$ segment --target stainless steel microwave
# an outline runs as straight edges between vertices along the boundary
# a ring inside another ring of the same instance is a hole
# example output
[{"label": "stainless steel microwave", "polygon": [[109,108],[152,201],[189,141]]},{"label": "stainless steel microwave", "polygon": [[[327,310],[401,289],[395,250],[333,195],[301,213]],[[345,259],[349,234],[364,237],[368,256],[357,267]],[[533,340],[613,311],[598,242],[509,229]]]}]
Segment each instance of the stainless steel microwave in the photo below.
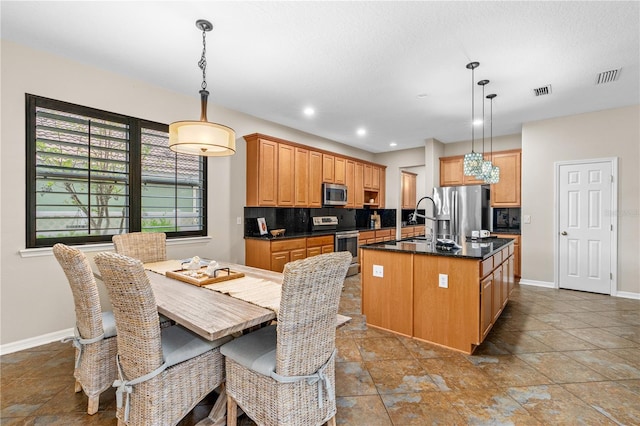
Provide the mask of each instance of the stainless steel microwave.
[{"label": "stainless steel microwave", "polygon": [[343,185],[327,183],[323,183],[323,206],[345,206],[347,203],[347,186]]}]

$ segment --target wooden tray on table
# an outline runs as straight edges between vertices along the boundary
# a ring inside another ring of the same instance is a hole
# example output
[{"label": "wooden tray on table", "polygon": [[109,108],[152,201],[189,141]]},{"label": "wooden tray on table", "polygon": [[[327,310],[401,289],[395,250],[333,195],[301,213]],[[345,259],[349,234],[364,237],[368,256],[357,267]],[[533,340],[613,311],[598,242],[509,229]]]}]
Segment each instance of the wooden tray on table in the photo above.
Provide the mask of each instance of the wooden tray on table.
[{"label": "wooden tray on table", "polygon": [[216,283],[238,278],[244,277],[244,273],[230,270],[229,268],[221,268],[216,271],[216,277],[211,277],[205,274],[207,267],[203,267],[193,270],[188,270],[184,269],[173,271],[167,271],[165,276],[198,286],[202,286]]}]

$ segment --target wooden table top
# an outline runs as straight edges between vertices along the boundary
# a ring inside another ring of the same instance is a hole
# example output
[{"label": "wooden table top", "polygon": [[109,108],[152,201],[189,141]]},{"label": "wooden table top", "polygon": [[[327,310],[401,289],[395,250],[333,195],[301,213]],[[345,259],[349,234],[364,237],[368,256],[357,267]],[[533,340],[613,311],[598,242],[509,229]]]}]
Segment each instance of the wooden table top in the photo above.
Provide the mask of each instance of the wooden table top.
[{"label": "wooden table top", "polygon": [[[169,318],[209,340],[214,340],[235,333],[276,318],[273,311],[221,293],[179,281],[151,271],[146,271],[154,293],[159,312]],[[283,274],[235,264],[220,263],[224,267],[229,266],[233,270],[242,272],[246,275],[270,280],[282,284]]]}]

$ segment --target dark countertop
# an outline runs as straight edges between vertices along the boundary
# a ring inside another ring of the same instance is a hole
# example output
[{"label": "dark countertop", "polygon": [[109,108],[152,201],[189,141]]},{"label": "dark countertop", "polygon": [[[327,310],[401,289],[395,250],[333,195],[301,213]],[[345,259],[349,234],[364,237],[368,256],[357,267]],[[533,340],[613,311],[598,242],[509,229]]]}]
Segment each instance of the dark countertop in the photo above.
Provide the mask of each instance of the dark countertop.
[{"label": "dark countertop", "polygon": [[367,231],[372,231],[390,229],[395,230],[395,227],[387,227],[383,228],[376,229],[366,228],[347,229],[333,230],[329,230],[309,232],[287,233],[283,236],[273,237],[269,234],[261,236],[245,236],[244,239],[272,240],[283,240],[290,239],[311,237],[329,235],[335,235],[336,232],[349,231],[354,231],[354,230],[362,232]]},{"label": "dark countertop", "polygon": [[522,233],[521,232],[520,228],[508,228],[506,229],[500,229],[491,231],[491,234],[506,234],[519,235]]},{"label": "dark countertop", "polygon": [[514,240],[510,238],[494,238],[489,241],[475,242],[463,242],[460,249],[449,251],[436,250],[434,245],[423,242],[411,242],[412,239],[379,243],[361,246],[358,248],[366,249],[408,253],[439,256],[483,260],[491,256],[508,245],[513,244]]}]

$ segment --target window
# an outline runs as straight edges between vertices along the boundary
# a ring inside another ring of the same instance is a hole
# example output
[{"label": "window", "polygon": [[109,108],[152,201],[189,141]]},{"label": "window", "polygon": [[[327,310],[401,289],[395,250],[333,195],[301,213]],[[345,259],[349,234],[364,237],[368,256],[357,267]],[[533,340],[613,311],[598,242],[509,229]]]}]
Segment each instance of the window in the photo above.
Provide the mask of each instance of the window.
[{"label": "window", "polygon": [[168,149],[168,126],[139,119],[27,94],[27,247],[47,247],[59,242],[74,244],[111,241],[112,235],[130,232],[166,232],[168,237],[206,235],[206,158],[174,153]]}]

